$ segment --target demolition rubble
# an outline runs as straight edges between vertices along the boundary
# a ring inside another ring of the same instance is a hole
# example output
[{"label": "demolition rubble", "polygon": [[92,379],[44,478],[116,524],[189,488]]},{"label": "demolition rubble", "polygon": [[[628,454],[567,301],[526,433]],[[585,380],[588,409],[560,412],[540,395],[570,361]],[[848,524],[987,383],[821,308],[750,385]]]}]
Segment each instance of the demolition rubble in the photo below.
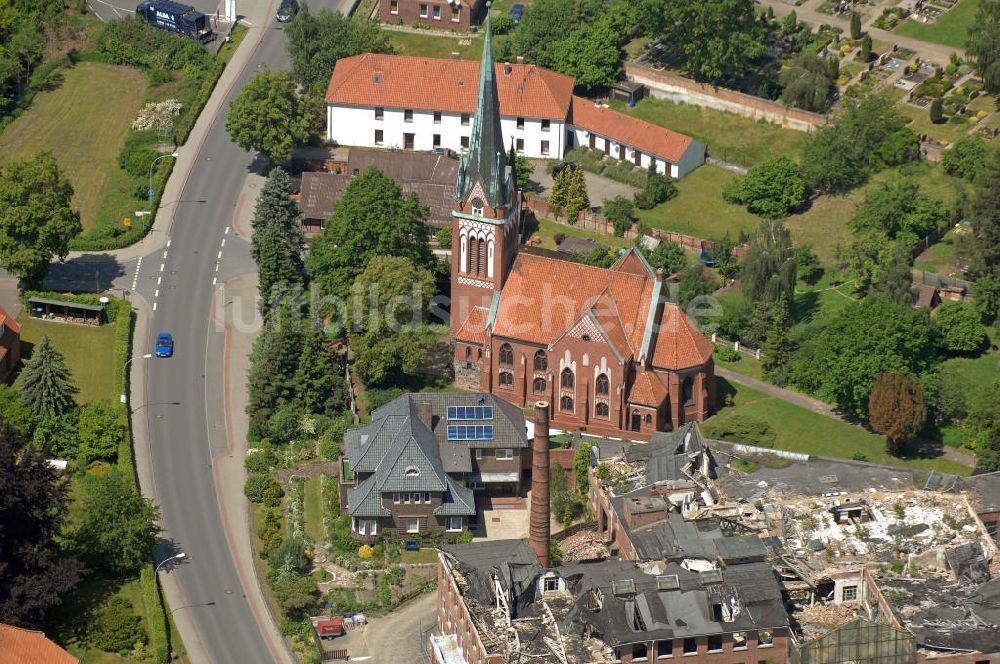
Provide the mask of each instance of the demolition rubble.
[{"label": "demolition rubble", "polygon": [[655,436],[651,442],[593,448],[588,498],[596,520],[594,530],[577,532],[562,542],[563,565],[544,567],[524,540],[444,547],[442,554],[442,624],[450,625],[439,638],[440,662],[495,664],[502,662],[640,662],[675,656],[690,657],[693,664],[767,661],[776,664],[907,663],[931,660],[960,664],[1000,663],[1000,556],[997,551],[997,524],[1000,519],[1000,473],[966,478],[754,448],[703,438],[696,424]]}]

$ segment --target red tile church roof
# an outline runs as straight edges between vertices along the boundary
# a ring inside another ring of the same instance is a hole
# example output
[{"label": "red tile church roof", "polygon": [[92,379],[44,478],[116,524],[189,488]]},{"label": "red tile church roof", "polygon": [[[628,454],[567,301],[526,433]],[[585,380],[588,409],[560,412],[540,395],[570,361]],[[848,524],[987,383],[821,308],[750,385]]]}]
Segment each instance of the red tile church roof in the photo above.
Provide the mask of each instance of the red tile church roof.
[{"label": "red tile church roof", "polygon": [[655,373],[650,371],[639,371],[630,391],[627,401],[633,404],[646,405],[654,407],[659,407],[667,396],[668,391],[666,387]]},{"label": "red tile church roof", "polygon": [[681,369],[702,364],[708,361],[714,350],[712,343],[699,331],[694,323],[676,303],[667,303],[664,307],[658,332],[655,336],[651,362],[654,367],[672,369]]},{"label": "red tile church roof", "polygon": [[486,338],[485,332],[488,316],[488,311],[481,307],[473,307],[461,327],[456,334],[456,339],[477,344],[485,344]]}]

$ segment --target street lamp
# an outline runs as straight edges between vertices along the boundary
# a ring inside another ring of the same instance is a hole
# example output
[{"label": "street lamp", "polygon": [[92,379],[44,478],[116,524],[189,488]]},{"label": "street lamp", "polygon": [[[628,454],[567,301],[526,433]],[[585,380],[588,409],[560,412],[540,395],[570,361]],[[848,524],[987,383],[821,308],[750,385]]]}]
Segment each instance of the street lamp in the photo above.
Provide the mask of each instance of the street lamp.
[{"label": "street lamp", "polygon": [[[123,390],[126,389],[127,383],[127,367],[136,359],[140,356],[135,356],[126,360],[123,366]],[[122,392],[120,395],[120,401],[122,404],[126,404],[128,400],[126,392]],[[141,359],[148,359],[154,356],[152,355],[154,354],[148,353],[141,356]]]},{"label": "street lamp", "polygon": [[169,157],[176,158],[179,156],[179,152],[172,152],[174,153],[164,154],[157,157],[152,161],[149,169],[148,184],[148,196],[151,201],[154,193],[152,186],[152,174],[153,168],[157,162],[161,159]]},{"label": "street lamp", "polygon": [[158,595],[158,580],[156,576],[160,568],[168,562],[181,559],[186,558],[186,552],[181,552],[165,559],[155,566],[154,571],[154,605],[157,601]]}]

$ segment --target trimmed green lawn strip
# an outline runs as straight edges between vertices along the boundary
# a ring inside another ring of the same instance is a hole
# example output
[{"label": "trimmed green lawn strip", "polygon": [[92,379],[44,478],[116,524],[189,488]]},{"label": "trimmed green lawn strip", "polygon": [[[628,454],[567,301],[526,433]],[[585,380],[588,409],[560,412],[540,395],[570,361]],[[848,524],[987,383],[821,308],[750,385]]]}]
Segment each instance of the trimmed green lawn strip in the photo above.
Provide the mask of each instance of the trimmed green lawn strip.
[{"label": "trimmed green lawn strip", "polygon": [[958,48],[965,48],[969,28],[975,23],[980,0],[961,0],[958,4],[932,23],[920,23],[911,18],[898,27],[895,33],[921,40]]},{"label": "trimmed green lawn strip", "polygon": [[64,355],[67,366],[72,374],[74,383],[79,389],[76,399],[79,404],[102,400],[117,401],[118,396],[115,392],[114,343],[114,324],[106,324],[99,327],[70,324],[31,318],[23,314],[19,319],[22,325],[21,337],[22,343],[22,362],[29,358],[33,347],[45,335],[49,336],[55,348]]}]

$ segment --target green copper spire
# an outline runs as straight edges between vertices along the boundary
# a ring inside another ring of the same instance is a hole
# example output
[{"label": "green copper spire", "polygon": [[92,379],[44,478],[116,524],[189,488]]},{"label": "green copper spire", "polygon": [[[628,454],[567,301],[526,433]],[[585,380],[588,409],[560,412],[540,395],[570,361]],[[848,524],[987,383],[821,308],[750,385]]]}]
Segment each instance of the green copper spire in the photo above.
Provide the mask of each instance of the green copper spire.
[{"label": "green copper spire", "polygon": [[487,3],[484,44],[481,63],[476,112],[471,133],[469,153],[463,160],[456,183],[455,200],[464,200],[475,185],[476,181],[480,181],[491,208],[507,205],[511,189],[501,127],[501,120],[492,42],[491,21],[489,15],[491,3]]}]

